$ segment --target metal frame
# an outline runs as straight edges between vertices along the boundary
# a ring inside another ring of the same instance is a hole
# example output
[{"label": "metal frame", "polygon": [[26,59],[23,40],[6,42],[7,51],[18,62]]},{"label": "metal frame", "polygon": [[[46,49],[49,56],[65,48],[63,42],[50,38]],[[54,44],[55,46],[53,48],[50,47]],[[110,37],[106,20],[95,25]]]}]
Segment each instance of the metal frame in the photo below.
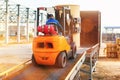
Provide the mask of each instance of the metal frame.
[{"label": "metal frame", "polygon": [[87,50],[86,59],[84,63],[85,64],[89,67],[89,70],[81,69],[81,71],[89,75],[89,80],[92,80],[93,79],[92,74],[95,70],[96,64],[98,59],[99,53],[99,44],[96,44],[96,45],[92,47]]},{"label": "metal frame", "polygon": [[[65,80],[76,80],[80,79],[80,71],[81,71],[88,74],[89,75],[89,79],[92,80],[93,79],[92,76],[92,72],[96,71],[95,70],[96,62],[97,62],[99,53],[98,54],[99,50],[99,44],[98,44],[94,45],[94,46],[90,48],[85,51],[84,52],[82,56],[71,70],[66,77]],[[86,64],[90,67],[89,71],[85,70],[86,69],[81,69],[81,67],[83,64]]]},{"label": "metal frame", "polygon": [[[74,80],[75,76],[78,74],[79,74],[80,68],[84,62],[86,57],[86,51],[85,51],[78,61],[71,70],[66,77],[65,80]],[[79,77],[81,76],[77,76]]]},{"label": "metal frame", "polygon": [[[35,10],[33,10],[29,8],[29,11],[28,8],[25,7],[19,4],[16,4],[12,2],[9,1],[11,0],[0,0],[0,15],[1,13],[0,18],[0,26],[4,27],[4,32],[6,32],[2,34],[4,35],[5,33],[5,42],[6,44],[9,43],[9,35],[10,37],[9,32],[9,26],[12,25],[16,25],[16,28],[18,25],[17,36],[17,41],[19,44],[20,40],[20,33],[21,35],[20,29],[21,25],[25,24],[25,28],[27,25],[27,28],[29,24],[33,24],[33,27],[33,30],[35,26],[36,27],[36,25],[35,25],[34,24],[36,24],[35,20],[36,19],[35,16],[36,18]],[[28,42],[29,40],[29,35],[28,31],[29,33],[29,29],[26,33],[27,34],[26,38]]]}]

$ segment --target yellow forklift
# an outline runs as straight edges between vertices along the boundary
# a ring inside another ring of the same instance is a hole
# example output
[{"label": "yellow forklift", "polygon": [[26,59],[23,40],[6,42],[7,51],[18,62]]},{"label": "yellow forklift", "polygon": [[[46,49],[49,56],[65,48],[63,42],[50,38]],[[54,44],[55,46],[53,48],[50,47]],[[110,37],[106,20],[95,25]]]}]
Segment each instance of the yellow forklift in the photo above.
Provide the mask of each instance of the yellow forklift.
[{"label": "yellow forklift", "polygon": [[[67,8],[63,6],[60,6],[59,9],[57,5],[56,7],[52,8],[47,8],[41,7],[37,8],[37,27],[38,31],[37,34],[38,36],[34,38],[33,43],[33,51],[32,60],[33,64],[37,65],[41,64],[39,65],[55,65],[55,63],[58,67],[62,67],[62,68],[66,66],[67,60],[68,59],[73,58],[71,59],[75,59],[77,55],[76,54],[77,48],[75,42],[74,43],[72,34],[78,32],[78,28],[74,27],[73,28],[70,26],[75,26],[75,24],[79,22],[79,19],[77,18],[72,18],[70,12],[70,10],[67,6]],[[58,31],[57,34],[53,34],[55,33],[54,25],[46,25],[45,23],[47,19],[48,18],[44,16],[46,16],[50,13],[48,9],[53,10],[53,13],[56,19],[61,23],[64,28],[63,33],[62,31],[62,36],[61,34],[60,36]]]}]

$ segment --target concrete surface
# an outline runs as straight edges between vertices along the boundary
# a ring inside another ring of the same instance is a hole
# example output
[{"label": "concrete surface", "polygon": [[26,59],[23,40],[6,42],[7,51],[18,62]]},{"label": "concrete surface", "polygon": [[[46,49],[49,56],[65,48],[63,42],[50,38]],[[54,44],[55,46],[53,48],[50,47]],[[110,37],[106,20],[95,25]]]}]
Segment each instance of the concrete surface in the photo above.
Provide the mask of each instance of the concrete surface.
[{"label": "concrete surface", "polygon": [[30,59],[31,59],[32,51],[32,44],[12,44],[14,45],[0,46],[0,73],[14,66],[24,62]]}]

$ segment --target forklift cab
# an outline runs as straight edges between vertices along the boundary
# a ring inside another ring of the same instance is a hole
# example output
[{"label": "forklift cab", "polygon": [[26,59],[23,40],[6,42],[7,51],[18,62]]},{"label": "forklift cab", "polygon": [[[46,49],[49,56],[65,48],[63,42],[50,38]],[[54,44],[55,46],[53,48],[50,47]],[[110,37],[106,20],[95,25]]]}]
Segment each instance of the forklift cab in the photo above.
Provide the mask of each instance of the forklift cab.
[{"label": "forklift cab", "polygon": [[69,9],[65,9],[64,11],[63,7],[58,7],[60,8],[56,7],[51,7],[43,8],[45,7],[40,7],[38,8],[37,9],[37,27],[41,26],[46,25],[46,21],[48,20],[49,16],[49,14],[53,14],[54,18],[59,21],[59,22],[63,28],[63,29],[62,31],[59,27],[58,28],[56,24],[52,23],[50,24],[54,25],[54,29],[59,33],[57,34],[61,34],[65,36],[70,35],[71,35],[73,29],[71,29],[70,25],[70,21],[72,21],[72,19],[70,15],[70,10]]}]

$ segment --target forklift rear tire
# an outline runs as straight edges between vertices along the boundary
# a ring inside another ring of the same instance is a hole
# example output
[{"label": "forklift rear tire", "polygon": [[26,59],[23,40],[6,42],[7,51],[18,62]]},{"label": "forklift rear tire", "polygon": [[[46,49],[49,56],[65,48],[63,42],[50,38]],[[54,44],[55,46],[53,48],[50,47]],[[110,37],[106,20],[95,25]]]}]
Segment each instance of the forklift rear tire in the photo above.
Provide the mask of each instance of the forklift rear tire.
[{"label": "forklift rear tire", "polygon": [[35,59],[34,55],[32,55],[32,63],[34,66],[38,66],[38,65]]},{"label": "forklift rear tire", "polygon": [[58,67],[63,68],[66,66],[67,61],[67,57],[65,52],[61,52],[58,57],[57,60]]}]

